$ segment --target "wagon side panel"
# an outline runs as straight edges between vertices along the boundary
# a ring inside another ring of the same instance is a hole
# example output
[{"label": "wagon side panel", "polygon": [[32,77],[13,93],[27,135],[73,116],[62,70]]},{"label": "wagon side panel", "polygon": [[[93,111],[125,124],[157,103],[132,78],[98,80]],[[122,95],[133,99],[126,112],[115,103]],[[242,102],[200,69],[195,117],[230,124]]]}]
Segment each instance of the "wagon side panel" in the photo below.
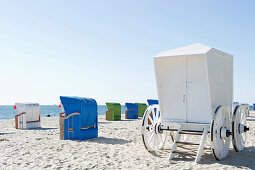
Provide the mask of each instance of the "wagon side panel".
[{"label": "wagon side panel", "polygon": [[207,58],[208,74],[209,80],[210,94],[211,100],[212,114],[212,118],[213,118],[215,110],[219,105],[223,105],[227,107],[227,108],[232,114],[233,93],[233,56],[222,52],[215,49],[211,49],[207,54]]}]

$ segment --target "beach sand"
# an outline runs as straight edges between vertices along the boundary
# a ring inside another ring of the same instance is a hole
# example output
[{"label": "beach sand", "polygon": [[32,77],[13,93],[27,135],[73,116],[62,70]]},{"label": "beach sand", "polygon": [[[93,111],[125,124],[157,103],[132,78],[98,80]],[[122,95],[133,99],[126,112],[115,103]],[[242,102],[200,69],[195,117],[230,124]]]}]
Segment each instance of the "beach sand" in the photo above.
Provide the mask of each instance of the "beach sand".
[{"label": "beach sand", "polygon": [[16,130],[14,127],[14,120],[0,120],[0,169],[94,169],[171,169],[255,169],[255,112],[247,118],[250,129],[247,136],[247,141],[245,150],[239,153],[233,150],[232,144],[227,158],[217,162],[210,151],[209,138],[206,146],[209,150],[205,150],[199,163],[194,163],[195,157],[178,157],[168,162],[169,151],[172,143],[169,137],[165,146],[166,150],[149,153],[145,148],[142,141],[140,131],[142,119],[136,120],[125,120],[115,122],[111,121],[106,121],[104,116],[99,116],[99,138],[82,141],[59,140],[59,122],[58,117],[46,118],[42,118],[42,128],[38,130]]}]

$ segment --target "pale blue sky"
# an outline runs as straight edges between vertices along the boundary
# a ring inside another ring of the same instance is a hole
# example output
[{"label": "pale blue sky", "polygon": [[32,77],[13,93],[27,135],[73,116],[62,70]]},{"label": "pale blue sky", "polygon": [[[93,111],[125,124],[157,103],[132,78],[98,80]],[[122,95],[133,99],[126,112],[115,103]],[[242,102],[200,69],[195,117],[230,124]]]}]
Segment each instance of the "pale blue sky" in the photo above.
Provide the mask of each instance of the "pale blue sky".
[{"label": "pale blue sky", "polygon": [[255,73],[254,69],[255,61],[255,1],[251,0],[240,1],[226,0],[216,0],[212,1],[200,0],[151,1],[147,0],[142,1],[96,0],[67,1],[37,0],[18,0],[14,1],[0,0],[0,83],[0,104],[13,104],[17,101],[31,101],[43,104],[59,104],[59,95],[67,95],[89,97],[95,98],[99,104],[103,104],[107,101],[120,102],[146,102],[147,98],[157,98],[153,61],[153,56],[162,51],[196,43],[201,43],[218,49],[234,55],[234,100],[242,102],[255,103]]}]

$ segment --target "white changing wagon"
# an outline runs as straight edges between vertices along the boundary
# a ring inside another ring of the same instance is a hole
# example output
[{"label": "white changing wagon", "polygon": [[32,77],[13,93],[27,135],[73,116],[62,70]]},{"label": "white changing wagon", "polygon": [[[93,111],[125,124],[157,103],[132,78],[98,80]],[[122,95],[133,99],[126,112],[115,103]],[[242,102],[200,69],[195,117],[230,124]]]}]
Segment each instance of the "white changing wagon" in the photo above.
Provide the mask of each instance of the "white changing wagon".
[{"label": "white changing wagon", "polygon": [[[194,44],[189,46],[163,52],[160,53],[154,57],[154,63],[159,105],[155,105],[149,106],[144,115],[141,129],[142,133],[142,137],[145,147],[150,151],[154,151],[163,148],[166,140],[167,131],[170,131],[173,142],[170,153],[169,159],[173,158],[175,154],[189,154],[177,151],[177,146],[182,145],[198,145],[198,152],[195,154],[197,163],[200,159],[204,148],[204,144],[208,133],[210,134],[211,149],[214,156],[218,161],[227,156],[229,149],[231,138],[236,151],[240,151],[244,149],[246,137],[246,133],[249,129],[246,125],[246,118],[245,109],[242,105],[238,105],[232,110],[233,96],[233,56],[218,50],[206,46],[201,44]],[[200,143],[188,142],[179,138],[183,135],[201,135]]]},{"label": "white changing wagon", "polygon": [[40,114],[40,105],[37,103],[15,103],[15,106],[17,110],[18,115],[15,115],[15,128],[18,129],[26,129],[35,128],[39,128],[41,127]]}]

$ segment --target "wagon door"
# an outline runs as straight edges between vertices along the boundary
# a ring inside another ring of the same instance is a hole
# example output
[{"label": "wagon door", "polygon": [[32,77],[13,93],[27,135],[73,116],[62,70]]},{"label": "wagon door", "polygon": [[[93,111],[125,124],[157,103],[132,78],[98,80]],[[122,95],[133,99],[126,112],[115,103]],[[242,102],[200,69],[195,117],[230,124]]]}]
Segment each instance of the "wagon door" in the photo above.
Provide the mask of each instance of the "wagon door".
[{"label": "wagon door", "polygon": [[186,83],[187,95],[187,122],[204,123],[210,123],[211,118],[210,113],[211,115],[210,105],[209,86],[208,81],[206,59],[204,55],[199,55],[197,56],[188,56],[187,59],[187,79]]},{"label": "wagon door", "polygon": [[159,102],[161,115],[161,121],[182,122],[186,122],[186,56],[179,56],[177,57],[163,57],[155,58],[154,62],[155,64],[155,70],[157,86]]}]

